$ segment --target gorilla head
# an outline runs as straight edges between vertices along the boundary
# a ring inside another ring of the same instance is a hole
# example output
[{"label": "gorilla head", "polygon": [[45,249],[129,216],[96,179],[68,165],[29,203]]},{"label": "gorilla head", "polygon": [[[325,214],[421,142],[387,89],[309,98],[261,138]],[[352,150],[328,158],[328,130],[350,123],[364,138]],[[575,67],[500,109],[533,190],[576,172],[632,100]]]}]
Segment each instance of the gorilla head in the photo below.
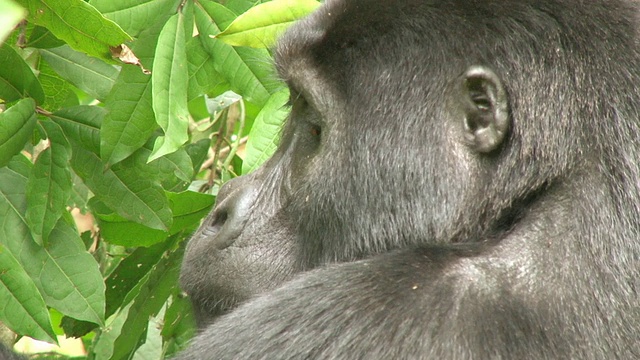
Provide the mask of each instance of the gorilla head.
[{"label": "gorilla head", "polygon": [[183,284],[205,316],[231,308],[255,293],[267,292],[215,321],[195,341],[183,358],[536,358],[634,358],[640,356],[640,214],[640,92],[640,64],[634,3],[621,1],[493,0],[329,0],[315,13],[295,26],[279,41],[276,65],[291,89],[292,112],[277,152],[258,172],[230,183],[219,194],[219,204],[190,245],[182,272]]}]

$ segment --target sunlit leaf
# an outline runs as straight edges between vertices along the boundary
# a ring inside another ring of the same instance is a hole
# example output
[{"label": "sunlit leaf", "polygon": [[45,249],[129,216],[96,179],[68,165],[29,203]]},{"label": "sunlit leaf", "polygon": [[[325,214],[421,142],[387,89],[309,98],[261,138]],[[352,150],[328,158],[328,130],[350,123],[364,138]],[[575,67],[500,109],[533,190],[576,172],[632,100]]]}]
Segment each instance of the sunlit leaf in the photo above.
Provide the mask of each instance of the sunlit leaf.
[{"label": "sunlit leaf", "polygon": [[287,88],[272,95],[256,118],[255,122],[249,135],[249,139],[246,146],[242,170],[243,175],[255,170],[275,152],[281,128],[289,113],[289,109],[286,105],[289,99],[289,92]]},{"label": "sunlit leaf", "polygon": [[258,48],[268,48],[274,45],[277,38],[280,35],[297,20],[307,15],[317,9],[320,3],[314,0],[273,0],[256,6],[239,16],[221,33],[214,37],[221,40],[228,44],[236,46],[248,46]]},{"label": "sunlit leaf", "polygon": [[0,0],[0,43],[2,43],[7,37],[15,27],[26,15],[26,11],[11,0]]},{"label": "sunlit leaf", "polygon": [[109,47],[121,44],[132,39],[117,24],[103,16],[92,6],[82,0],[18,0],[18,2],[28,10],[27,20],[48,29],[57,37],[63,40],[76,50],[107,60],[111,59]]},{"label": "sunlit leaf", "polygon": [[134,1],[128,0],[92,0],[88,2],[99,10],[105,17],[115,22],[119,25],[129,34],[134,37],[138,37],[142,32],[158,23],[165,23],[171,13],[174,13],[181,1],[179,0],[138,0]]},{"label": "sunlit leaf", "polygon": [[208,37],[219,34],[221,28],[227,26],[236,16],[223,6],[210,0],[200,0],[194,8],[196,24],[200,33],[199,37],[205,49],[214,58],[214,67],[217,72],[224,76],[234,92],[242,94],[245,99],[261,106],[267,101],[271,93],[276,91],[281,85],[276,81],[268,52],[264,49],[242,48],[235,48],[219,40]]},{"label": "sunlit leaf", "polygon": [[161,31],[153,67],[152,81],[153,107],[157,122],[164,131],[164,136],[157,138],[149,161],[173,152],[180,148],[188,139],[188,126],[189,114],[187,105],[188,71],[186,52],[184,25],[184,16],[180,12],[170,18]]}]

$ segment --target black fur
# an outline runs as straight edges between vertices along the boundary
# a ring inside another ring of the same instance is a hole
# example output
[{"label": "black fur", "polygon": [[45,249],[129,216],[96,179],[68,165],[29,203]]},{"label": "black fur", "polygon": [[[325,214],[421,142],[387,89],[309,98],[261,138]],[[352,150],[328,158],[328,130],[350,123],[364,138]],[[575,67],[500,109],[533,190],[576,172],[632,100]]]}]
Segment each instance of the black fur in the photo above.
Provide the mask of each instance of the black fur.
[{"label": "black fur", "polygon": [[14,353],[3,344],[0,344],[0,360],[27,360],[17,354]]},{"label": "black fur", "polygon": [[[277,67],[291,88],[293,108],[278,151],[259,171],[226,187],[207,227],[191,241],[182,274],[183,284],[198,305],[205,322],[261,291],[267,292],[208,325],[180,359],[289,359],[293,358],[362,359],[444,358],[451,359],[640,358],[640,60],[635,3],[630,1],[568,0],[438,0],[328,0],[318,11],[289,30],[277,47]],[[479,133],[506,113],[509,123],[503,132]]]}]

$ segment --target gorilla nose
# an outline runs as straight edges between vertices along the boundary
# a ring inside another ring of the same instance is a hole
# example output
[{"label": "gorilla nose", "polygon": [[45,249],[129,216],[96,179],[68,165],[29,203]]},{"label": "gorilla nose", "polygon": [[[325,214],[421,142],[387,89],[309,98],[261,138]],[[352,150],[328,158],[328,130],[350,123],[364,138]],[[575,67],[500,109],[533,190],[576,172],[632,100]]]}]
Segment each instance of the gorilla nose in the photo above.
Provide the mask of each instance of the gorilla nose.
[{"label": "gorilla nose", "polygon": [[209,225],[216,233],[213,243],[216,248],[221,250],[231,246],[242,232],[246,224],[250,214],[251,209],[257,196],[258,189],[253,183],[242,177],[239,177],[228,182],[220,189],[217,199],[217,204],[212,215],[212,220]]}]

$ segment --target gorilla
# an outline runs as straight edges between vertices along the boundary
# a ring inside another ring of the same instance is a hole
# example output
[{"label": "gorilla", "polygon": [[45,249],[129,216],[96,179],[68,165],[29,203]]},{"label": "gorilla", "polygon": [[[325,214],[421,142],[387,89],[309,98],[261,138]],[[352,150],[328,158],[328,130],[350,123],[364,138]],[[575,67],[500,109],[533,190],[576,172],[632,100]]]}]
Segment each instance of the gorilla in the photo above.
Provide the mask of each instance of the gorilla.
[{"label": "gorilla", "polygon": [[180,278],[184,288],[192,297],[204,328],[179,359],[640,359],[640,53],[636,4],[632,1],[602,0],[327,0],[316,12],[294,25],[281,39],[275,51],[277,69],[290,88],[292,110],[275,155],[256,172],[228,183],[219,193],[219,203],[189,245]]},{"label": "gorilla", "polygon": [[0,343],[0,360],[27,360],[17,354],[13,353],[5,344]]}]

